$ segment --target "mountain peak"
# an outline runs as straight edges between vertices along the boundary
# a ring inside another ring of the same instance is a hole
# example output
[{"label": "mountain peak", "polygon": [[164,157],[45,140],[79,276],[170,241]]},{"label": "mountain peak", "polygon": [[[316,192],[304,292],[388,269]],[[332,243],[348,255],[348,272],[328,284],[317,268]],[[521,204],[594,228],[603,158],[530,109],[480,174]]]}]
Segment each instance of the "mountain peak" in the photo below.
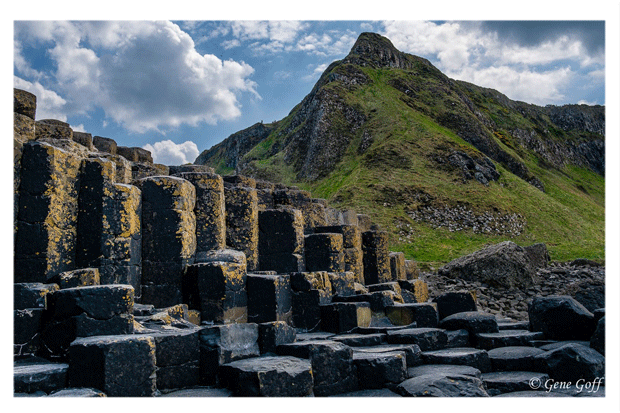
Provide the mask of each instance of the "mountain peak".
[{"label": "mountain peak", "polygon": [[363,66],[386,67],[391,67],[405,69],[411,68],[412,64],[406,54],[397,50],[389,39],[376,33],[366,32],[362,32],[359,36],[345,60],[350,63],[357,64]]}]

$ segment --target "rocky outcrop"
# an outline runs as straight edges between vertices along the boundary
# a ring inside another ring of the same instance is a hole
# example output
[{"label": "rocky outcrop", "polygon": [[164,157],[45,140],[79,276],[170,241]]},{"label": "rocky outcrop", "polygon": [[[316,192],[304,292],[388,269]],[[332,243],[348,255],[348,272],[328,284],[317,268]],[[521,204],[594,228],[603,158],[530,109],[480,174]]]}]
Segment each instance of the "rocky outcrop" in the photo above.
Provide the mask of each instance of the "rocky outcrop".
[{"label": "rocky outcrop", "polygon": [[[467,280],[475,280],[483,282],[493,287],[511,288],[533,286],[536,273],[536,262],[545,264],[548,258],[548,253],[538,246],[529,249],[521,247],[510,241],[506,241],[457,259],[440,268],[439,275]],[[534,251],[539,251],[539,255],[543,255],[537,260],[531,260]]]}]

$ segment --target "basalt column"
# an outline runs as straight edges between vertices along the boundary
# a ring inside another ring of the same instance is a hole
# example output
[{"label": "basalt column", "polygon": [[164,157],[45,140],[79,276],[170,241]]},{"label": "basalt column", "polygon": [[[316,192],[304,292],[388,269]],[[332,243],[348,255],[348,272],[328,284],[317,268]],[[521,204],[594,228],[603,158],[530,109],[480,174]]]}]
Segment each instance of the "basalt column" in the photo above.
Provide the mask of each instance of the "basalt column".
[{"label": "basalt column", "polygon": [[196,217],[196,255],[211,250],[217,250],[224,249],[226,245],[226,222],[224,192],[224,186],[222,177],[216,174],[207,172],[183,172],[175,175],[187,180],[194,185],[196,192],[196,200],[194,212]]},{"label": "basalt column", "polygon": [[363,265],[362,239],[359,227],[355,225],[340,225],[338,226],[321,226],[314,229],[315,233],[339,233],[343,235],[344,271],[352,271],[355,275],[356,282],[364,284]]},{"label": "basalt column", "polygon": [[143,262],[142,285],[142,302],[160,307],[164,307],[182,303],[182,292],[183,278],[186,266],[193,262],[196,246],[196,222],[194,211],[196,192],[194,186],[186,180],[180,178],[167,176],[153,176],[138,181],[142,190],[142,220],[143,232],[142,255]]},{"label": "basalt column", "polygon": [[225,196],[226,224],[226,242],[229,248],[244,252],[246,256],[247,264],[247,271],[253,271],[258,270],[259,266],[258,243],[258,203],[256,185],[253,179],[240,176],[224,176],[225,186],[224,190]]},{"label": "basalt column", "polygon": [[388,237],[386,232],[382,231],[367,231],[362,234],[363,263],[364,277],[364,281],[366,285],[383,283],[391,281],[391,273],[388,246]]},{"label": "basalt column", "polygon": [[289,208],[278,210],[267,210],[259,212],[259,241],[260,269],[264,271],[271,270],[281,274],[284,273],[304,271],[304,220],[300,210]]},{"label": "basalt column", "polygon": [[15,282],[43,282],[57,274],[75,268],[75,252],[78,197],[78,180],[81,158],[43,142],[30,141],[24,144],[21,162],[21,177],[15,240]]},{"label": "basalt column", "polygon": [[114,162],[100,158],[91,158],[82,160],[80,179],[80,193],[78,205],[78,215],[76,264],[79,268],[94,267],[99,268],[101,284],[129,284],[134,287],[136,296],[140,296],[141,252],[141,194],[139,189],[134,186],[114,183],[116,174]]},{"label": "basalt column", "polygon": [[14,231],[16,230],[17,216],[19,204],[19,190],[21,175],[21,161],[24,143],[35,138],[35,126],[36,96],[28,92],[14,88]]}]

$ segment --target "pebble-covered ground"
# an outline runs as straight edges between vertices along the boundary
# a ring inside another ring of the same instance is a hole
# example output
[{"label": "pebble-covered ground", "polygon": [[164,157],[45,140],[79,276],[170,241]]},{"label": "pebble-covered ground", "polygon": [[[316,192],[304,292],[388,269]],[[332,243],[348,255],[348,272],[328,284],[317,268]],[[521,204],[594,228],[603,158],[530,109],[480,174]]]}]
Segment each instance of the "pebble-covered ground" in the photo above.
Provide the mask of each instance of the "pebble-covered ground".
[{"label": "pebble-covered ground", "polygon": [[454,279],[438,275],[437,273],[421,272],[419,277],[427,282],[431,300],[445,292],[466,290],[475,292],[478,309],[505,318],[509,318],[520,321],[528,320],[527,312],[528,304],[534,296],[543,296],[571,294],[578,290],[577,283],[584,283],[597,285],[605,283],[605,267],[592,265],[574,265],[570,263],[552,263],[546,268],[540,269],[537,274],[537,283],[533,286],[524,290],[518,289],[506,289],[491,287],[484,283]]}]

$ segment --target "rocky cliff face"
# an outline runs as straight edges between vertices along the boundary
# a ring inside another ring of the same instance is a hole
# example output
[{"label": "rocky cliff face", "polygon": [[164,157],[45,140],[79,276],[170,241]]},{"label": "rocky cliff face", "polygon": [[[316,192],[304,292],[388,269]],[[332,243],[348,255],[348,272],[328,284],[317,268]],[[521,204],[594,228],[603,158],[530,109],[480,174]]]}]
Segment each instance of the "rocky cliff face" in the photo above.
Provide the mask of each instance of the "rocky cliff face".
[{"label": "rocky cliff face", "polygon": [[[268,125],[258,124],[232,135],[220,144],[202,153],[195,163],[237,169],[245,173],[261,174],[250,162],[272,156],[281,151],[285,164],[292,166],[298,180],[312,181],[327,176],[341,160],[351,142],[361,135],[358,152],[363,153],[372,142],[372,135],[364,126],[373,113],[360,105],[351,104],[346,96],[363,85],[372,85],[373,81],[362,68],[394,69],[403,71],[389,80],[389,85],[402,93],[399,98],[413,110],[419,111],[433,118],[438,124],[451,130],[482,153],[522,179],[544,191],[544,185],[519,158],[519,148],[531,151],[554,167],[560,168],[568,164],[589,168],[604,176],[604,136],[605,118],[603,106],[591,107],[584,105],[548,106],[544,108],[513,101],[496,91],[449,79],[425,59],[399,52],[388,39],[373,33],[362,33],[346,58],[329,66],[311,92],[283,121]],[[497,139],[497,132],[502,130],[506,119],[496,120],[497,114],[488,113],[489,100],[494,105],[517,113],[536,127],[530,129],[517,127],[506,131],[519,146],[514,154]],[[272,141],[268,151],[251,151],[258,143],[266,141],[269,136]],[[556,139],[567,134],[577,135],[577,139]],[[479,164],[486,162],[482,157]]]}]

